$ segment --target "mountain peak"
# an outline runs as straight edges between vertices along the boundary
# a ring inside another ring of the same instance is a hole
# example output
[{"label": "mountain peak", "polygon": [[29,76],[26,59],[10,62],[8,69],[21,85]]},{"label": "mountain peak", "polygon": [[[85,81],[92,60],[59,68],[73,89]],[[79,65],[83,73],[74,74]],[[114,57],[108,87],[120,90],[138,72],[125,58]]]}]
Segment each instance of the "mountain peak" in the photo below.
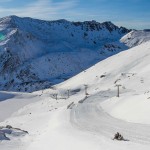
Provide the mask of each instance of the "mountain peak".
[{"label": "mountain peak", "polygon": [[5,16],[7,17],[0,18],[0,20],[8,20],[6,21],[14,20],[20,18],[20,17],[13,15],[9,15],[11,16]]},{"label": "mountain peak", "polygon": [[94,30],[98,30],[98,31],[102,29],[103,28],[105,28],[111,32],[118,29],[119,30],[124,34],[125,33],[127,33],[131,31],[129,30],[128,29],[124,27],[120,27],[120,30],[119,28],[119,27],[114,24],[110,21],[108,21],[101,23],[94,20],[90,21],[85,21],[81,22],[79,21],[75,22],[71,22],[65,19],[56,20],[50,21],[41,20],[28,17],[20,17],[13,15],[10,16],[8,16],[0,19],[0,23],[6,24],[13,25],[13,27],[18,26],[20,26],[20,23],[23,24],[34,22],[35,24],[44,23],[49,24],[53,23],[57,23],[57,22],[65,25],[66,24],[71,24],[69,25],[74,24],[76,26],[82,26],[80,27],[85,28],[92,31]]},{"label": "mountain peak", "polygon": [[120,43],[120,38],[128,33],[128,29],[122,27],[118,27],[109,21],[102,23],[100,23],[94,20],[90,21],[78,22],[71,22],[64,19],[53,21],[46,21],[37,19],[33,19],[28,17],[22,18],[15,16],[10,16],[0,19],[1,33],[0,50],[1,48],[0,57],[1,61],[0,66],[0,79],[3,83],[2,84],[1,89],[6,89],[26,91],[32,91],[47,87],[66,79],[86,69],[96,63],[127,48],[123,43]]}]

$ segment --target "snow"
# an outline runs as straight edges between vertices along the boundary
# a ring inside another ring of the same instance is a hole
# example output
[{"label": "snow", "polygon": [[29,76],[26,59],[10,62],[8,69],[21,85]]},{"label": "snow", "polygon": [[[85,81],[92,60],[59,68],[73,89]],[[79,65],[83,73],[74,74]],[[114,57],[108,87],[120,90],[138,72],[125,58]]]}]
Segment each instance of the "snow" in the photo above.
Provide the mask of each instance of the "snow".
[{"label": "snow", "polygon": [[29,18],[22,18],[15,16],[9,16],[0,19],[0,35],[3,35],[3,37],[0,41],[0,59],[2,60],[0,63],[0,78],[1,90],[10,91],[14,91],[31,92],[47,88],[49,88],[54,85],[62,82],[74,76],[97,63],[105,59],[122,51],[126,50],[130,47],[134,47],[147,41],[150,39],[150,33],[148,30],[138,31],[132,31],[128,29],[121,27],[116,27],[113,23],[109,22],[100,23],[95,21],[75,22],[70,22],[66,20],[46,21]]},{"label": "snow", "polygon": [[[33,93],[32,95],[30,94],[19,93],[5,92],[0,92],[0,107],[1,111],[0,116],[0,121],[2,121],[8,117],[9,117],[15,112],[22,107],[30,103],[31,103],[31,100],[29,100],[33,97],[35,97],[35,96]],[[40,98],[38,97],[32,101],[33,102],[37,101]],[[8,109],[7,110],[7,111],[4,110]]]},{"label": "snow", "polygon": [[[87,132],[87,124],[82,128],[76,128],[75,124],[70,123],[70,113],[73,113],[66,109],[66,103],[70,102],[72,98],[68,99],[68,101],[61,100],[57,101],[49,98],[45,93],[40,101],[27,105],[16,112],[16,114],[9,118],[4,121],[1,125],[7,124],[11,124],[11,125],[19,127],[28,131],[29,135],[18,137],[13,137],[9,142],[5,141],[1,142],[0,147],[1,149],[10,150],[17,149],[26,150],[24,149],[30,150],[35,149],[39,150],[43,148],[44,150],[51,148],[57,150],[63,149],[67,150],[74,149],[72,150],[79,149],[85,149],[89,150],[94,149],[94,150],[103,149],[109,149],[111,148],[116,149],[120,149],[124,150],[128,148],[129,149],[139,149],[137,150],[147,149],[149,146],[141,144],[129,142],[122,143],[124,142],[111,141],[113,134],[109,138],[97,132],[93,134],[93,131]],[[49,111],[51,105],[58,108],[57,110]],[[82,98],[83,93],[80,94],[74,98]],[[88,121],[86,117],[84,121]],[[36,98],[32,98],[31,101],[35,99]],[[100,125],[95,122],[98,126]],[[81,115],[85,114],[83,112]],[[96,129],[100,129],[99,127]],[[79,110],[75,109],[73,110]]]},{"label": "snow", "polygon": [[134,30],[130,32],[121,38],[120,41],[124,43],[129,47],[133,47],[141,44],[146,42],[150,40],[150,31],[148,30]]},{"label": "snow", "polygon": [[[150,147],[150,91],[149,87],[150,83],[150,66],[149,62],[150,58],[150,44],[148,31],[132,31],[126,35],[123,32],[124,28],[119,28],[110,22],[98,23],[94,21],[88,22],[69,22],[65,20],[52,21],[50,22],[37,20],[29,18],[21,18],[14,16],[0,19],[0,30],[3,34],[7,35],[5,40],[0,42],[0,55],[2,62],[0,66],[3,72],[1,79],[1,85],[7,83],[5,87],[7,91],[0,91],[0,149],[3,150],[47,150],[51,149],[56,150],[84,150],[82,149],[91,150],[148,150]],[[116,132],[121,133],[126,141],[112,140]],[[17,90],[24,91],[37,91],[32,93],[14,92],[8,90]],[[120,85],[120,97],[117,97],[117,85]],[[125,51],[120,52],[128,47],[133,47]],[[88,37],[84,32],[88,29]],[[97,47],[92,41],[98,42]],[[2,69],[5,62],[7,67]],[[35,90],[44,88],[44,90],[38,91]],[[85,92],[85,86],[87,86],[87,92]],[[9,130],[9,126],[14,127]],[[72,32],[73,36],[69,36]],[[56,100],[56,93],[58,95]]]},{"label": "snow", "polygon": [[110,22],[99,23],[95,21],[75,22],[70,22],[66,20],[48,21],[39,20],[30,18],[22,18],[15,16],[9,16],[0,19],[0,34],[4,35],[5,39],[0,40],[0,58],[2,61],[0,64],[0,72],[1,90],[12,91],[16,91],[31,92],[36,91],[42,89],[48,88],[57,83],[64,81],[69,78],[94,65],[96,63],[102,60],[119,52],[128,48],[125,44],[119,41],[124,35],[130,31],[128,29],[120,27],[120,28],[116,26]]},{"label": "snow", "polygon": [[[43,149],[46,150],[50,149],[61,150],[73,150],[77,149],[82,150],[84,149],[89,150],[111,150],[147,150],[150,146],[150,121],[149,117],[150,113],[149,101],[150,93],[149,88],[150,80],[149,76],[150,70],[149,71],[150,42],[145,43],[108,58],[102,61],[72,78],[60,84],[53,86],[53,88],[31,93],[7,92],[1,92],[0,99],[1,97],[0,108],[0,127],[10,125],[16,128],[27,131],[30,134],[14,136],[9,136],[10,140],[6,140],[0,131],[0,138],[3,138],[0,143],[0,149],[5,150],[31,150],[35,149],[39,150]],[[120,132],[127,141],[121,141],[111,140],[116,132]],[[121,84],[120,91],[120,98],[116,97],[117,93],[116,84]],[[85,96],[85,84],[88,85],[87,92],[89,95]],[[57,93],[58,95],[58,99],[57,101],[53,95]],[[69,88],[69,99],[67,92]],[[67,107],[71,104],[71,107]]]},{"label": "snow", "polygon": [[150,124],[150,119],[148,113],[149,115],[150,106],[150,102],[146,95],[144,94],[140,94],[142,95],[136,95],[130,96],[132,95],[126,96],[122,96],[118,99],[113,98],[108,100],[101,104],[103,108],[113,116],[117,118],[119,118],[125,120],[129,122],[134,122],[144,124]]},{"label": "snow", "polygon": [[[150,95],[149,94],[149,87],[150,81],[149,76],[150,72],[149,67],[150,48],[150,43],[148,42],[118,54],[97,64],[84,72],[63,83],[58,86],[61,88],[81,88],[86,83],[89,87],[89,93],[96,93],[99,91],[110,91],[115,92],[117,96],[117,89],[116,84],[121,84],[122,86],[120,87],[121,97],[117,99],[114,96],[101,104],[104,109],[113,116],[117,118],[131,122],[137,123],[150,124],[150,120],[147,114],[150,114],[149,99]],[[101,78],[100,75],[105,75],[105,77]],[[110,96],[107,93],[106,96]]]}]

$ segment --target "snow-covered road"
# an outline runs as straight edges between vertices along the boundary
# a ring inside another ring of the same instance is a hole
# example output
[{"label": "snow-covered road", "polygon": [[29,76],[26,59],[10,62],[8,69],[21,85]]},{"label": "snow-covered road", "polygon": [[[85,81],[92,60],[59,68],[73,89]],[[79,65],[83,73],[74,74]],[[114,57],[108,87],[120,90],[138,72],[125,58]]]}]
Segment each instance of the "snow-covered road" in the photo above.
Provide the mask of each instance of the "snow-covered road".
[{"label": "snow-covered road", "polygon": [[98,134],[102,135],[110,139],[113,138],[113,137],[116,132],[120,132],[124,137],[126,139],[132,142],[134,142],[144,144],[150,144],[150,125],[146,125],[142,124],[131,123],[121,120],[115,118],[111,116],[106,112],[104,111],[100,105],[100,101],[101,102],[109,97],[103,96],[102,98],[101,94],[103,93],[101,93],[94,96],[92,96],[88,98],[82,103],[80,103],[71,110],[71,117],[70,115],[71,122],[72,124],[82,130],[84,130]]}]

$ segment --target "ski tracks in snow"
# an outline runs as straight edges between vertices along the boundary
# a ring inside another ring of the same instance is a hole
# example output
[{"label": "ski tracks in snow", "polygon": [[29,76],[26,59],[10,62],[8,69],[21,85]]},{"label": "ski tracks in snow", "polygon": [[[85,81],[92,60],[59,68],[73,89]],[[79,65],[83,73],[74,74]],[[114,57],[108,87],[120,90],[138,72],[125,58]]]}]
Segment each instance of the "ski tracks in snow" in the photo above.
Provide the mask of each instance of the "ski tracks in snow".
[{"label": "ski tracks in snow", "polygon": [[[71,110],[70,120],[72,124],[73,125],[80,129],[87,131],[104,136],[107,138],[112,139],[115,133],[117,132],[121,133],[124,137],[126,139],[132,142],[144,144],[150,144],[150,125],[148,125],[133,123],[128,122],[115,118],[111,116],[106,112],[104,111],[100,105],[100,102],[106,99],[106,97],[100,97],[100,94],[97,95],[87,98],[87,100],[83,102],[85,103],[80,103]],[[113,92],[112,95],[114,95]]]}]

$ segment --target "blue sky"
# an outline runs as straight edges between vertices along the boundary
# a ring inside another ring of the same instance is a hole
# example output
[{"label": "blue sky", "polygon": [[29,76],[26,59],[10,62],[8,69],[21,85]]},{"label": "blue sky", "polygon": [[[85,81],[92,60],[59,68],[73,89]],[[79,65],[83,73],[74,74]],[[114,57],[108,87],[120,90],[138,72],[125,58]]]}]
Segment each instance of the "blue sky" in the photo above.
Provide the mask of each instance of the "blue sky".
[{"label": "blue sky", "polygon": [[124,27],[139,29],[150,28],[150,0],[0,0],[0,17],[2,17],[10,15],[16,15],[22,17],[30,17],[42,19],[47,20],[66,19],[72,21],[76,21],[95,20],[99,22],[110,21],[111,21],[117,25],[122,26],[126,26]]}]

